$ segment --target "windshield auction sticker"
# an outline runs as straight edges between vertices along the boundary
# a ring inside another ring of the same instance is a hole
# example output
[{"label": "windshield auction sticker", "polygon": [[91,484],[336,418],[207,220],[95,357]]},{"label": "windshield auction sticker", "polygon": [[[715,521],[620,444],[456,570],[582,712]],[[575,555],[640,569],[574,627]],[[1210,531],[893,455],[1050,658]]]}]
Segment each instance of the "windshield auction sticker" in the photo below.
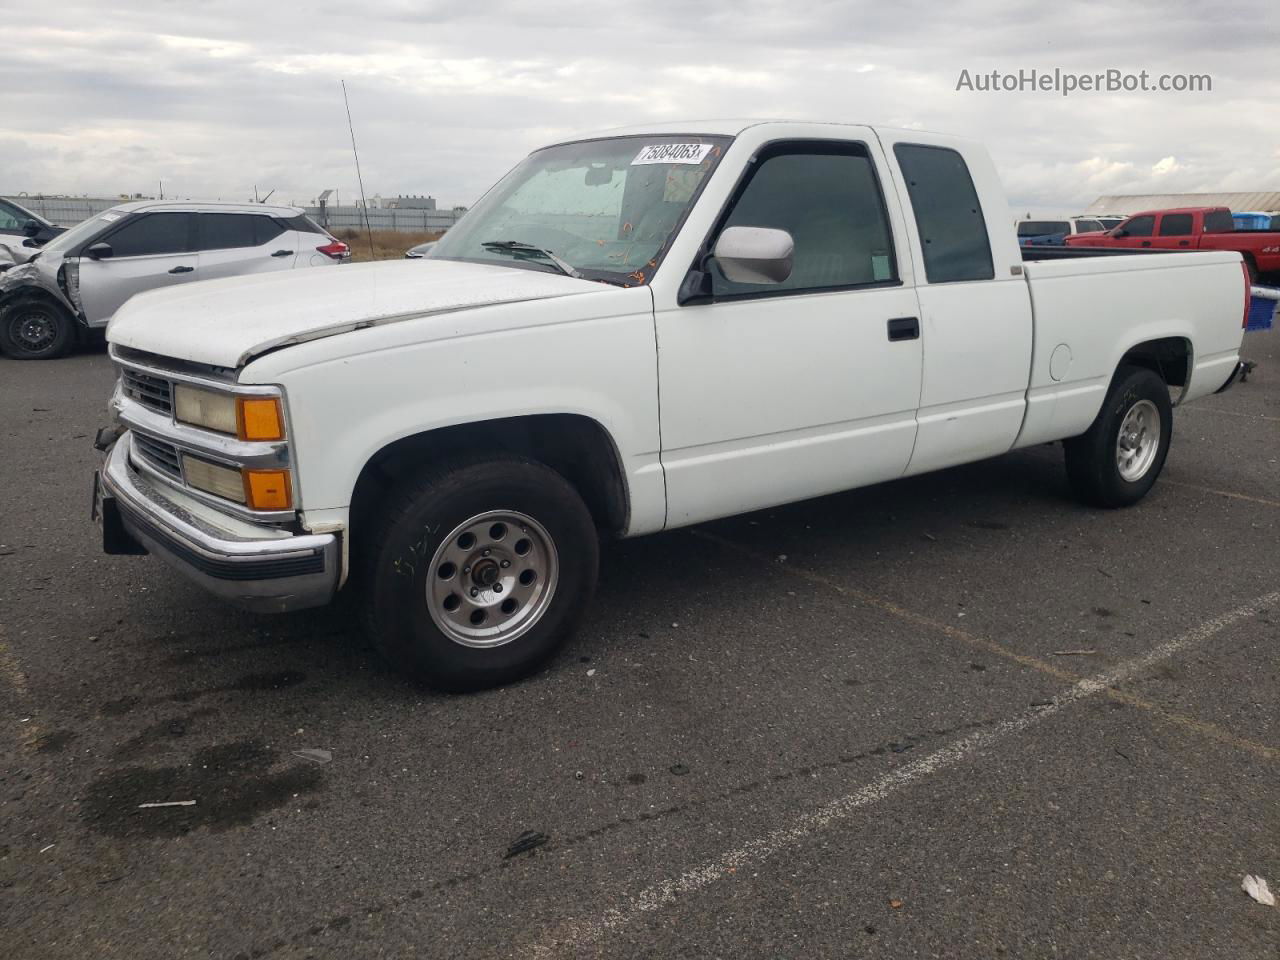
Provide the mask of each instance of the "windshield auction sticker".
[{"label": "windshield auction sticker", "polygon": [[644,146],[630,165],[674,163],[683,164],[698,164],[703,161],[712,148],[712,144],[686,143],[667,143]]}]

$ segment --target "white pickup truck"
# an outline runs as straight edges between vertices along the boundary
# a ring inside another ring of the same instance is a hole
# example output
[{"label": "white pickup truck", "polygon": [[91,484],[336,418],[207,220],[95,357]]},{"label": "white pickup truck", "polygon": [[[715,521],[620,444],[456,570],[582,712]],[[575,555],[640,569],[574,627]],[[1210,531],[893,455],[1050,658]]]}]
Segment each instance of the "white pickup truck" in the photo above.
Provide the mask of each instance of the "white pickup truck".
[{"label": "white pickup truck", "polygon": [[328,603],[340,589],[356,589],[372,637],[391,662],[432,685],[459,690],[507,682],[541,663],[571,631],[595,588],[600,538],[635,536],[938,469],[1061,439],[1073,488],[1097,506],[1132,505],[1154,485],[1171,443],[1171,406],[1223,389],[1235,378],[1248,300],[1248,281],[1236,252],[1091,255],[1093,251],[1020,250],[994,167],[980,144],[941,135],[841,124],[718,121],[623,130],[541,148],[522,161],[423,259],[229,279],[142,294],[119,311],[107,334],[121,376],[111,404],[120,426],[94,487],[106,551],[157,553],[215,593],[256,609],[280,611]]}]

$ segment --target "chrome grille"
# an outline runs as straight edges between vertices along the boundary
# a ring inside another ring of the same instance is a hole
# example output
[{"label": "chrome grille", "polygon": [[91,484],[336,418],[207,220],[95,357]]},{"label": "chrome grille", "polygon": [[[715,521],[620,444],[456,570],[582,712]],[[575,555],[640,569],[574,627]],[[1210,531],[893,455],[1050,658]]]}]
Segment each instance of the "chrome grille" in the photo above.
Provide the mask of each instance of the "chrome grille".
[{"label": "chrome grille", "polygon": [[132,433],[133,441],[133,448],[136,455],[147,464],[160,472],[177,480],[182,481],[182,473],[178,450],[174,445],[136,432]]},{"label": "chrome grille", "polygon": [[147,407],[167,415],[172,414],[172,404],[171,385],[168,380],[125,367],[122,371],[122,385],[125,395]]}]

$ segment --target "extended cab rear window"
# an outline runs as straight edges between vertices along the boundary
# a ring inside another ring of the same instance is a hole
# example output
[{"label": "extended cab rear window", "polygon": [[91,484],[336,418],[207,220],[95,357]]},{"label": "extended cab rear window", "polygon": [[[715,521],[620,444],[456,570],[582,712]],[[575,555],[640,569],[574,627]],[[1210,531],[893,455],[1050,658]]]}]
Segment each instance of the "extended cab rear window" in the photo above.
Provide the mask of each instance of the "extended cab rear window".
[{"label": "extended cab rear window", "polygon": [[1206,212],[1204,219],[1203,232],[1211,233],[1235,232],[1235,224],[1230,212],[1225,210]]},{"label": "extended cab rear window", "polygon": [[990,279],[994,278],[994,268],[987,229],[974,184],[963,157],[955,150],[933,146],[910,144],[897,144],[893,149],[905,179],[920,238],[928,283],[940,283]]}]

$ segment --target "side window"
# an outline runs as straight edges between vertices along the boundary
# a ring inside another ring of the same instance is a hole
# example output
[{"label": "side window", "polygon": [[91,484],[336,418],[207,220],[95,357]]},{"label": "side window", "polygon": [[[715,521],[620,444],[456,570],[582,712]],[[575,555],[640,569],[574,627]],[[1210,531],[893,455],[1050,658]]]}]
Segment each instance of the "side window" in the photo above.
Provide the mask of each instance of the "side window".
[{"label": "side window", "polygon": [[1235,232],[1235,223],[1229,212],[1224,210],[1218,210],[1205,213],[1203,231],[1210,233]]},{"label": "side window", "polygon": [[257,218],[252,215],[227,213],[200,213],[199,217],[200,225],[200,249],[208,251],[250,247],[256,246],[254,222]]},{"label": "side window", "polygon": [[1159,236],[1186,236],[1191,235],[1193,218],[1191,214],[1166,214],[1160,219]]},{"label": "side window", "polygon": [[254,234],[255,246],[259,246],[267,243],[283,233],[285,228],[272,217],[260,215],[253,216],[254,224]]},{"label": "side window", "polygon": [[114,258],[191,252],[193,248],[193,237],[194,215],[185,213],[149,213],[131,221],[103,239],[111,245]]},{"label": "side window", "polygon": [[989,238],[976,190],[964,159],[956,150],[923,145],[897,144],[893,150],[905,179],[921,240],[926,275],[929,283],[937,283],[993,279],[994,270]]},{"label": "side window", "polygon": [[312,233],[322,235],[327,235],[325,230],[304,214],[289,218],[277,218],[277,223],[281,225],[283,229],[287,229],[303,233]]},{"label": "side window", "polygon": [[1153,232],[1155,220],[1154,216],[1141,216],[1132,218],[1123,227],[1127,236],[1144,237],[1153,236]]},{"label": "side window", "polygon": [[1101,222],[1094,220],[1080,220],[1076,222],[1077,232],[1093,232],[1100,231],[1104,229]]},{"label": "side window", "polygon": [[740,189],[720,229],[736,226],[768,227],[788,231],[796,244],[792,275],[782,284],[764,285],[730,283],[715,266],[711,272],[714,297],[759,296],[782,291],[819,290],[897,281],[896,264],[886,210],[874,166],[863,144],[822,142],[780,144],[768,149],[756,161],[747,181]]},{"label": "side window", "polygon": [[15,208],[0,200],[0,233],[21,233],[22,226],[29,219]]}]

